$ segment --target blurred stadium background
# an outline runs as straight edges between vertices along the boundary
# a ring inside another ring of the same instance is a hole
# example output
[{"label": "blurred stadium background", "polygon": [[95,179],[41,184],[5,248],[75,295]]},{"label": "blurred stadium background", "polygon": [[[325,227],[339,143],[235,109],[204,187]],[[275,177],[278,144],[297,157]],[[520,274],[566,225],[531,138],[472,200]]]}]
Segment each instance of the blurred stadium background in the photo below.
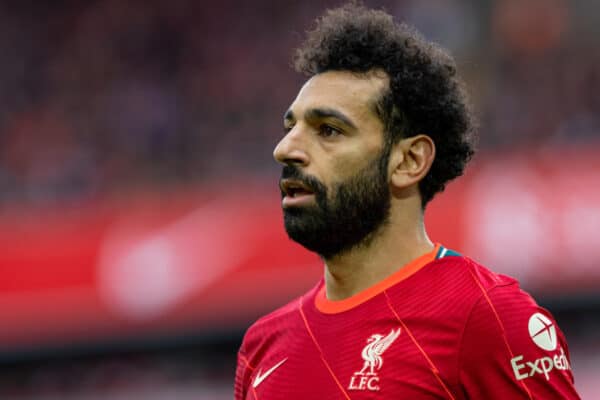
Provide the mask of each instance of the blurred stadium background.
[{"label": "blurred stadium background", "polygon": [[[0,1],[0,399],[230,399],[237,348],[244,330],[255,318],[309,288],[322,272],[317,258],[287,240],[282,227],[276,183],[279,171],[270,154],[281,133],[281,116],[304,80],[289,68],[291,52],[318,14],[340,1],[223,1],[43,1]],[[600,398],[600,157],[600,2],[581,0],[410,0],[404,1],[366,1],[413,25],[454,52],[481,119],[480,152],[464,178],[454,184],[430,206],[428,218],[431,237],[519,279],[557,318],[569,340],[577,386],[584,399]]]}]

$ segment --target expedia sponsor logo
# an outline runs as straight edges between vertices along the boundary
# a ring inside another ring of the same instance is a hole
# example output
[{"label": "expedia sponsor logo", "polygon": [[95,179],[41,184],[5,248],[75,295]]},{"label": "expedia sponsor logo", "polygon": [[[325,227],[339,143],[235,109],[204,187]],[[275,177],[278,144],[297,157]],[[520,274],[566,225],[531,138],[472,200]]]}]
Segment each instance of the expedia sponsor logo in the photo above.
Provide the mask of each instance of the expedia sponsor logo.
[{"label": "expedia sponsor logo", "polygon": [[541,313],[535,313],[530,317],[528,325],[529,334],[536,345],[546,351],[554,351],[557,346],[557,340],[556,329],[551,320]]},{"label": "expedia sponsor logo", "polygon": [[560,347],[560,353],[552,357],[548,356],[537,359],[533,361],[523,361],[523,355],[517,356],[511,359],[511,363],[516,379],[520,380],[531,377],[537,374],[543,374],[548,381],[550,378],[549,373],[553,370],[570,370],[571,368],[563,349]]},{"label": "expedia sponsor logo", "polygon": [[[530,361],[525,360],[523,355],[516,356],[511,359],[511,364],[514,373],[517,380],[525,379],[539,374],[543,374],[547,380],[551,379],[549,373],[554,370],[571,370],[570,365],[562,347],[560,347],[558,352]],[[546,351],[552,351],[556,350],[558,344],[555,325],[551,320],[541,313],[535,313],[529,318],[528,329],[529,333],[532,340],[537,346]]]}]

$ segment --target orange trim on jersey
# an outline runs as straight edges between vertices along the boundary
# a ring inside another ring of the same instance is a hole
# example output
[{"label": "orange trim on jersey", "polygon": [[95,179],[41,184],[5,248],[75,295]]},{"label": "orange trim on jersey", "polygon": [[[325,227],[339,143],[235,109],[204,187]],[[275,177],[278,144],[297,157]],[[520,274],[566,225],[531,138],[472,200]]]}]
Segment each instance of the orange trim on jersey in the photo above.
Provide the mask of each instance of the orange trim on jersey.
[{"label": "orange trim on jersey", "polygon": [[324,284],[320,289],[315,297],[315,305],[318,310],[327,314],[333,314],[343,312],[351,309],[363,303],[381,293],[392,286],[406,279],[434,260],[441,246],[440,244],[436,244],[434,250],[415,259],[402,267],[396,272],[378,283],[362,291],[355,295],[343,300],[335,301],[327,299]]},{"label": "orange trim on jersey", "polygon": [[[243,361],[247,368],[251,369],[251,373],[250,377],[251,379],[252,375],[255,369],[256,368],[252,366],[249,361],[243,354],[239,353],[238,355],[240,360]],[[252,382],[252,378],[250,382],[249,386],[254,396],[254,400],[258,400],[258,396],[257,395],[254,387],[251,382]]]},{"label": "orange trim on jersey", "polygon": [[351,400],[349,396],[334,373],[329,364],[325,358],[324,354],[321,347],[317,341],[308,323],[308,321],[303,310],[303,296],[299,300],[299,311],[303,320],[305,327],[308,333],[320,354],[320,356],[326,368],[331,376],[346,399],[347,400]]},{"label": "orange trim on jersey", "polygon": [[[487,292],[479,280],[471,270],[469,270],[472,277],[480,289],[483,295],[491,309],[502,332],[503,340],[511,358],[511,359],[515,357],[506,335],[506,331],[502,322],[494,305],[489,297]],[[522,385],[530,400],[533,399],[532,395],[524,380],[519,381]]]},{"label": "orange trim on jersey", "polygon": [[256,368],[252,366],[249,361],[244,355],[240,354],[238,354],[239,358],[243,361],[250,370],[254,371],[255,369]]},{"label": "orange trim on jersey", "polygon": [[456,399],[441,378],[439,374],[439,371],[433,362],[422,347],[418,342],[408,327],[400,317],[392,305],[389,297],[386,291],[382,292],[384,293],[388,307],[401,325],[404,330],[409,336],[413,343],[424,357],[430,367],[431,371],[446,393],[451,400],[456,400]]}]

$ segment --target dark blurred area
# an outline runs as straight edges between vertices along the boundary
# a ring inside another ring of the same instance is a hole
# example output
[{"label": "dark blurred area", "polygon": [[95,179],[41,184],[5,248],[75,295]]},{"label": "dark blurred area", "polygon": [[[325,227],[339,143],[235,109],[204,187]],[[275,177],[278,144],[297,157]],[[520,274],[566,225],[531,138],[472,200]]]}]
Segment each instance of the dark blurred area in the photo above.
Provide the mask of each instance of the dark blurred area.
[{"label": "dark blurred area", "polygon": [[[168,293],[160,306],[167,310],[182,299],[164,289],[161,266],[146,269],[145,261],[173,255],[155,243],[127,259],[142,265],[129,276],[127,288],[94,289],[88,306],[58,290],[61,276],[73,283],[69,290],[92,290],[81,282],[104,281],[103,265],[120,265],[121,236],[168,227],[159,237],[171,240],[187,235],[220,237],[234,248],[250,242],[253,234],[235,236],[246,227],[267,226],[241,215],[226,225],[230,209],[240,213],[277,207],[276,180],[280,170],[270,155],[281,134],[281,117],[305,79],[290,68],[293,51],[318,15],[341,1],[158,1],[117,1],[0,2],[0,247],[5,255],[0,258],[0,325],[13,325],[11,334],[0,338],[0,397],[10,399],[192,399],[231,399],[236,350],[244,330],[253,319],[302,292],[319,273],[317,265],[297,287],[269,286],[278,296],[254,298],[255,307],[234,311],[222,305],[237,295],[241,304],[247,294],[241,285],[231,289],[222,275],[180,293],[193,293],[167,318],[155,303],[138,303],[140,296]],[[577,0],[492,0],[365,1],[386,10],[452,51],[480,119],[478,169],[465,177],[469,190],[444,193],[434,214],[455,214],[448,196],[458,196],[468,209],[467,197],[494,181],[508,204],[493,212],[528,210],[516,223],[524,236],[514,246],[537,246],[548,237],[565,247],[544,259],[556,247],[548,246],[533,260],[516,259],[514,266],[499,270],[518,276],[556,316],[569,340],[578,390],[585,399],[600,395],[600,387],[593,377],[600,373],[600,280],[597,269],[600,216],[598,180],[600,171],[595,153],[600,146],[600,2]],[[235,270],[237,259],[180,267],[198,279],[225,270],[254,282],[279,271],[283,280],[301,276],[296,270],[316,262],[305,254],[297,269],[284,269],[288,258],[265,244],[263,253],[278,259],[268,270],[269,259]],[[496,266],[499,262],[482,241],[512,243],[500,229],[481,235],[470,229],[462,240],[449,224],[435,229],[443,240]],[[100,303],[118,304],[123,313],[98,322],[87,316]],[[89,259],[64,267],[73,246],[85,250],[89,244]],[[485,218],[465,217],[474,226],[494,226],[491,210],[484,209]],[[82,309],[56,313],[48,299],[69,307],[78,302]],[[42,336],[55,324],[66,327],[47,342]],[[273,237],[286,241],[276,213]],[[230,208],[213,208],[222,195],[231,200]],[[187,242],[173,252],[182,255],[196,245]],[[150,270],[157,272],[152,285],[144,286]],[[520,203],[504,190],[521,190]],[[576,275],[571,281],[554,272]],[[548,222],[548,209],[557,215]],[[55,254],[55,259],[34,254]]]},{"label": "dark blurred area", "polygon": [[259,173],[270,168],[269,150],[279,133],[279,114],[298,85],[288,67],[290,48],[297,42],[290,28],[290,6],[280,2],[239,3],[228,1],[217,4],[189,1],[143,2],[99,1],[53,3],[21,2],[3,6],[1,17],[3,59],[1,75],[2,95],[2,146],[1,200],[37,203],[85,198],[100,193],[119,191],[125,187],[170,182],[193,182],[231,173]]}]

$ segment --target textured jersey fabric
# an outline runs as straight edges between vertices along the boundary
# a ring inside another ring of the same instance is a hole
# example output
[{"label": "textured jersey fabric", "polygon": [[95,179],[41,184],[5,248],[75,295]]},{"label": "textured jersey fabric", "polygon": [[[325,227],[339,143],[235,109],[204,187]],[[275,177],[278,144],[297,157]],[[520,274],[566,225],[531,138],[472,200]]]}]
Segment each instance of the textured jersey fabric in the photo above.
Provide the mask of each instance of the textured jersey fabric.
[{"label": "textured jersey fabric", "polygon": [[326,299],[323,279],[311,291],[258,321],[248,329],[239,352],[235,384],[235,400],[361,399],[579,399],[574,387],[567,345],[564,336],[548,311],[538,306],[528,294],[521,290],[514,279],[494,273],[473,261],[438,245],[435,251],[419,258],[375,286],[349,299],[334,302]]}]

